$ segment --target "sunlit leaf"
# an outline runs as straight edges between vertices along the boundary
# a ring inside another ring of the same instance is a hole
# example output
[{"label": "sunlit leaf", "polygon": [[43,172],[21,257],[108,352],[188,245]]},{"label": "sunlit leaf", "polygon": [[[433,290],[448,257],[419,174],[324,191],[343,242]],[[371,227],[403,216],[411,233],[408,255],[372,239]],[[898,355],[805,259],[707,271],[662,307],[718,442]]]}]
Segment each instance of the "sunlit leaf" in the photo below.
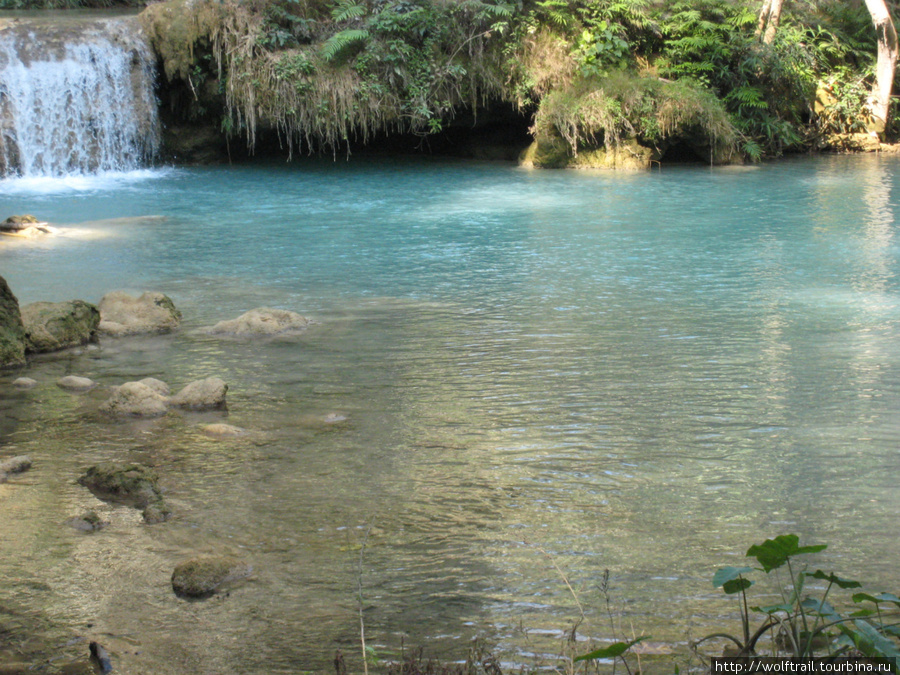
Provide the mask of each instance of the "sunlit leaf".
[{"label": "sunlit leaf", "polygon": [[650,638],[650,636],[644,636],[629,642],[617,642],[605,648],[599,649],[589,653],[576,657],[573,662],[607,658],[614,658],[620,656],[637,643]]},{"label": "sunlit leaf", "polygon": [[714,574],[712,582],[715,588],[720,587],[730,581],[738,579],[742,575],[754,571],[753,568],[744,566],[745,567],[727,567],[721,568]]},{"label": "sunlit leaf", "polygon": [[746,555],[755,558],[762,566],[764,571],[768,572],[782,566],[793,556],[802,554],[819,552],[825,549],[828,545],[799,546],[799,537],[795,535],[781,535],[773,539],[768,539],[761,544],[751,546]]}]

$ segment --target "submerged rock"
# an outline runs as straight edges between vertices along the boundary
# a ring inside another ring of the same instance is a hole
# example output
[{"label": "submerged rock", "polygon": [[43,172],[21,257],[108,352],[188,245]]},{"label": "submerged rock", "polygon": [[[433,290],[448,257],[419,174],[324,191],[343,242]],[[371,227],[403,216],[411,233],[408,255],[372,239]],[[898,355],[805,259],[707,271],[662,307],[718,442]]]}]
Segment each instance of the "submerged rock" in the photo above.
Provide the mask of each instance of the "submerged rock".
[{"label": "submerged rock", "polygon": [[79,517],[72,518],[66,521],[66,524],[77,530],[85,532],[95,532],[100,530],[109,525],[109,521],[103,521],[95,511],[89,511]]},{"label": "submerged rock", "polygon": [[234,437],[244,435],[248,432],[245,429],[225,423],[215,423],[201,426],[201,431],[205,434],[217,438]]},{"label": "submerged rock", "polygon": [[6,482],[10,475],[22,473],[28,470],[32,467],[32,461],[30,457],[26,455],[21,455],[0,461],[0,483]]},{"label": "submerged rock", "polygon": [[150,524],[158,524],[167,521],[172,515],[172,511],[166,502],[162,498],[144,508],[142,512],[142,516],[145,523]]},{"label": "submerged rock", "polygon": [[26,351],[37,353],[57,351],[62,349],[84,345],[94,340],[100,321],[100,313],[95,306],[80,300],[58,303],[42,302],[32,303],[21,308],[21,313],[26,335]]},{"label": "submerged rock", "polygon": [[86,391],[94,387],[98,384],[89,378],[69,375],[61,378],[57,381],[57,385],[61,388],[76,391]]},{"label": "submerged rock", "polygon": [[20,377],[13,381],[12,385],[22,389],[28,389],[33,387],[37,385],[37,381],[31,378],[24,377]]},{"label": "submerged rock", "polygon": [[222,584],[246,578],[252,573],[252,566],[240,560],[227,556],[201,556],[179,564],[174,570],[172,576],[172,587],[176,595],[189,598],[203,598],[211,596]]},{"label": "submerged rock", "polygon": [[232,320],[221,321],[207,331],[213,335],[225,335],[239,337],[268,337],[303,332],[310,323],[309,319],[291,311],[263,307],[251,310]]},{"label": "submerged rock", "polygon": [[99,328],[101,333],[117,337],[141,334],[171,332],[180,325],[181,315],[170,298],[160,292],[146,292],[137,298],[119,290],[105,294],[98,305],[101,317]]},{"label": "submerged rock", "polygon": [[15,366],[25,365],[25,331],[17,298],[12,292],[4,278],[0,275],[0,367]]},{"label": "submerged rock", "polygon": [[175,395],[168,399],[170,405],[186,408],[197,409],[223,408],[226,403],[226,394],[229,386],[222,380],[216,377],[212,377],[202,380],[198,380],[187,385]]},{"label": "submerged rock", "polygon": [[117,388],[110,398],[99,407],[101,411],[112,415],[146,417],[151,417],[163,415],[167,412],[166,400],[165,396],[159,393],[159,389],[151,387],[143,381],[138,382],[127,382]]},{"label": "submerged rock", "polygon": [[119,465],[108,463],[90,467],[78,480],[78,483],[87,488],[101,500],[124,504],[142,509],[163,499],[158,486],[158,475],[148,467],[138,464]]}]

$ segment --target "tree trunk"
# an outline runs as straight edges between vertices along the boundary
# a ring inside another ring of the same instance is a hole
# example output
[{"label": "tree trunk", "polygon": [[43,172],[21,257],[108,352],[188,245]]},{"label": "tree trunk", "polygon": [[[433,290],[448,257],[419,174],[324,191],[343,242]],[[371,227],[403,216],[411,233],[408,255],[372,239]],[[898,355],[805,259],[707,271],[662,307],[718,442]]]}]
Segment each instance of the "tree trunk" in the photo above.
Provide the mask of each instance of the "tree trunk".
[{"label": "tree trunk", "polygon": [[762,36],[763,43],[770,44],[773,42],[779,23],[783,4],[783,0],[765,0],[762,8],[760,12],[758,26],[756,32],[756,36]]},{"label": "tree trunk", "polygon": [[877,38],[877,52],[876,81],[872,94],[870,105],[871,113],[875,120],[875,131],[882,133],[887,126],[895,68],[898,57],[898,37],[885,0],[864,0],[871,15]]}]

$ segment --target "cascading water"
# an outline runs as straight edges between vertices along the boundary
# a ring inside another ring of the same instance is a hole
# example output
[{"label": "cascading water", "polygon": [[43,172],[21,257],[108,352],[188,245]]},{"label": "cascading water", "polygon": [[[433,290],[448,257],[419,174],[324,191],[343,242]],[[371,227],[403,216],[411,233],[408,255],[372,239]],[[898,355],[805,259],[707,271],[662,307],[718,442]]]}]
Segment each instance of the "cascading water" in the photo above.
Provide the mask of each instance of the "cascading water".
[{"label": "cascading water", "polygon": [[0,177],[53,177],[112,171],[128,171],[142,167],[156,155],[159,145],[159,125],[153,87],[154,73],[152,52],[143,37],[135,17],[57,22],[17,19],[0,26]]}]

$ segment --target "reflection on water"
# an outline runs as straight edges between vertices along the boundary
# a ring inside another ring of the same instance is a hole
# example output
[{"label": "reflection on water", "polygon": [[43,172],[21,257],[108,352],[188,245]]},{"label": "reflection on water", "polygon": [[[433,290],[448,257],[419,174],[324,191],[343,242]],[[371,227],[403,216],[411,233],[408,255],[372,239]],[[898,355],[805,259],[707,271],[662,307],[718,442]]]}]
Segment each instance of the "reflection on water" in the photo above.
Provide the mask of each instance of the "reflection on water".
[{"label": "reflection on water", "polygon": [[[41,384],[25,392],[10,387],[17,372],[0,375],[0,455],[29,453],[36,468],[0,488],[0,613],[17,608],[51,622],[58,645],[74,634],[102,637],[127,672],[276,673],[328,668],[335,647],[356,654],[358,634],[357,588],[361,581],[368,642],[383,652],[428,640],[436,654],[460,656],[472,635],[485,635],[511,662],[559,649],[558,637],[579,614],[557,564],[587,607],[584,635],[611,639],[599,580],[611,570],[613,608],[623,627],[678,644],[738,620],[709,583],[717,566],[735,563],[750,544],[787,531],[830,546],[819,564],[874,580],[872,591],[897,589],[896,488],[900,363],[893,201],[898,165],[892,158],[840,158],[777,164],[746,172],[693,169],[636,175],[524,171],[480,164],[368,163],[177,170],[125,184],[57,194],[3,192],[4,209],[109,234],[42,247],[0,248],[0,269],[22,301],[98,298],[111,288],[162,290],[174,298],[186,320],[175,335],[103,342],[101,350],[37,360],[24,371]],[[226,413],[176,413],[151,421],[109,421],[96,412],[112,385],[145,377],[164,379],[172,388],[215,374],[230,383]],[[135,510],[103,504],[74,482],[85,466],[104,460],[145,462],[157,469],[177,519],[146,527]],[[234,554],[254,564],[253,579],[203,603],[178,600],[168,584],[174,565],[202,551]],[[297,310],[319,321],[302,337],[263,343],[215,340],[198,329],[263,304]],[[69,394],[53,385],[64,374],[88,375],[102,385],[86,395]],[[64,522],[92,508],[111,525],[87,536]],[[243,437],[211,439],[199,427],[222,420],[251,431]]]}]

